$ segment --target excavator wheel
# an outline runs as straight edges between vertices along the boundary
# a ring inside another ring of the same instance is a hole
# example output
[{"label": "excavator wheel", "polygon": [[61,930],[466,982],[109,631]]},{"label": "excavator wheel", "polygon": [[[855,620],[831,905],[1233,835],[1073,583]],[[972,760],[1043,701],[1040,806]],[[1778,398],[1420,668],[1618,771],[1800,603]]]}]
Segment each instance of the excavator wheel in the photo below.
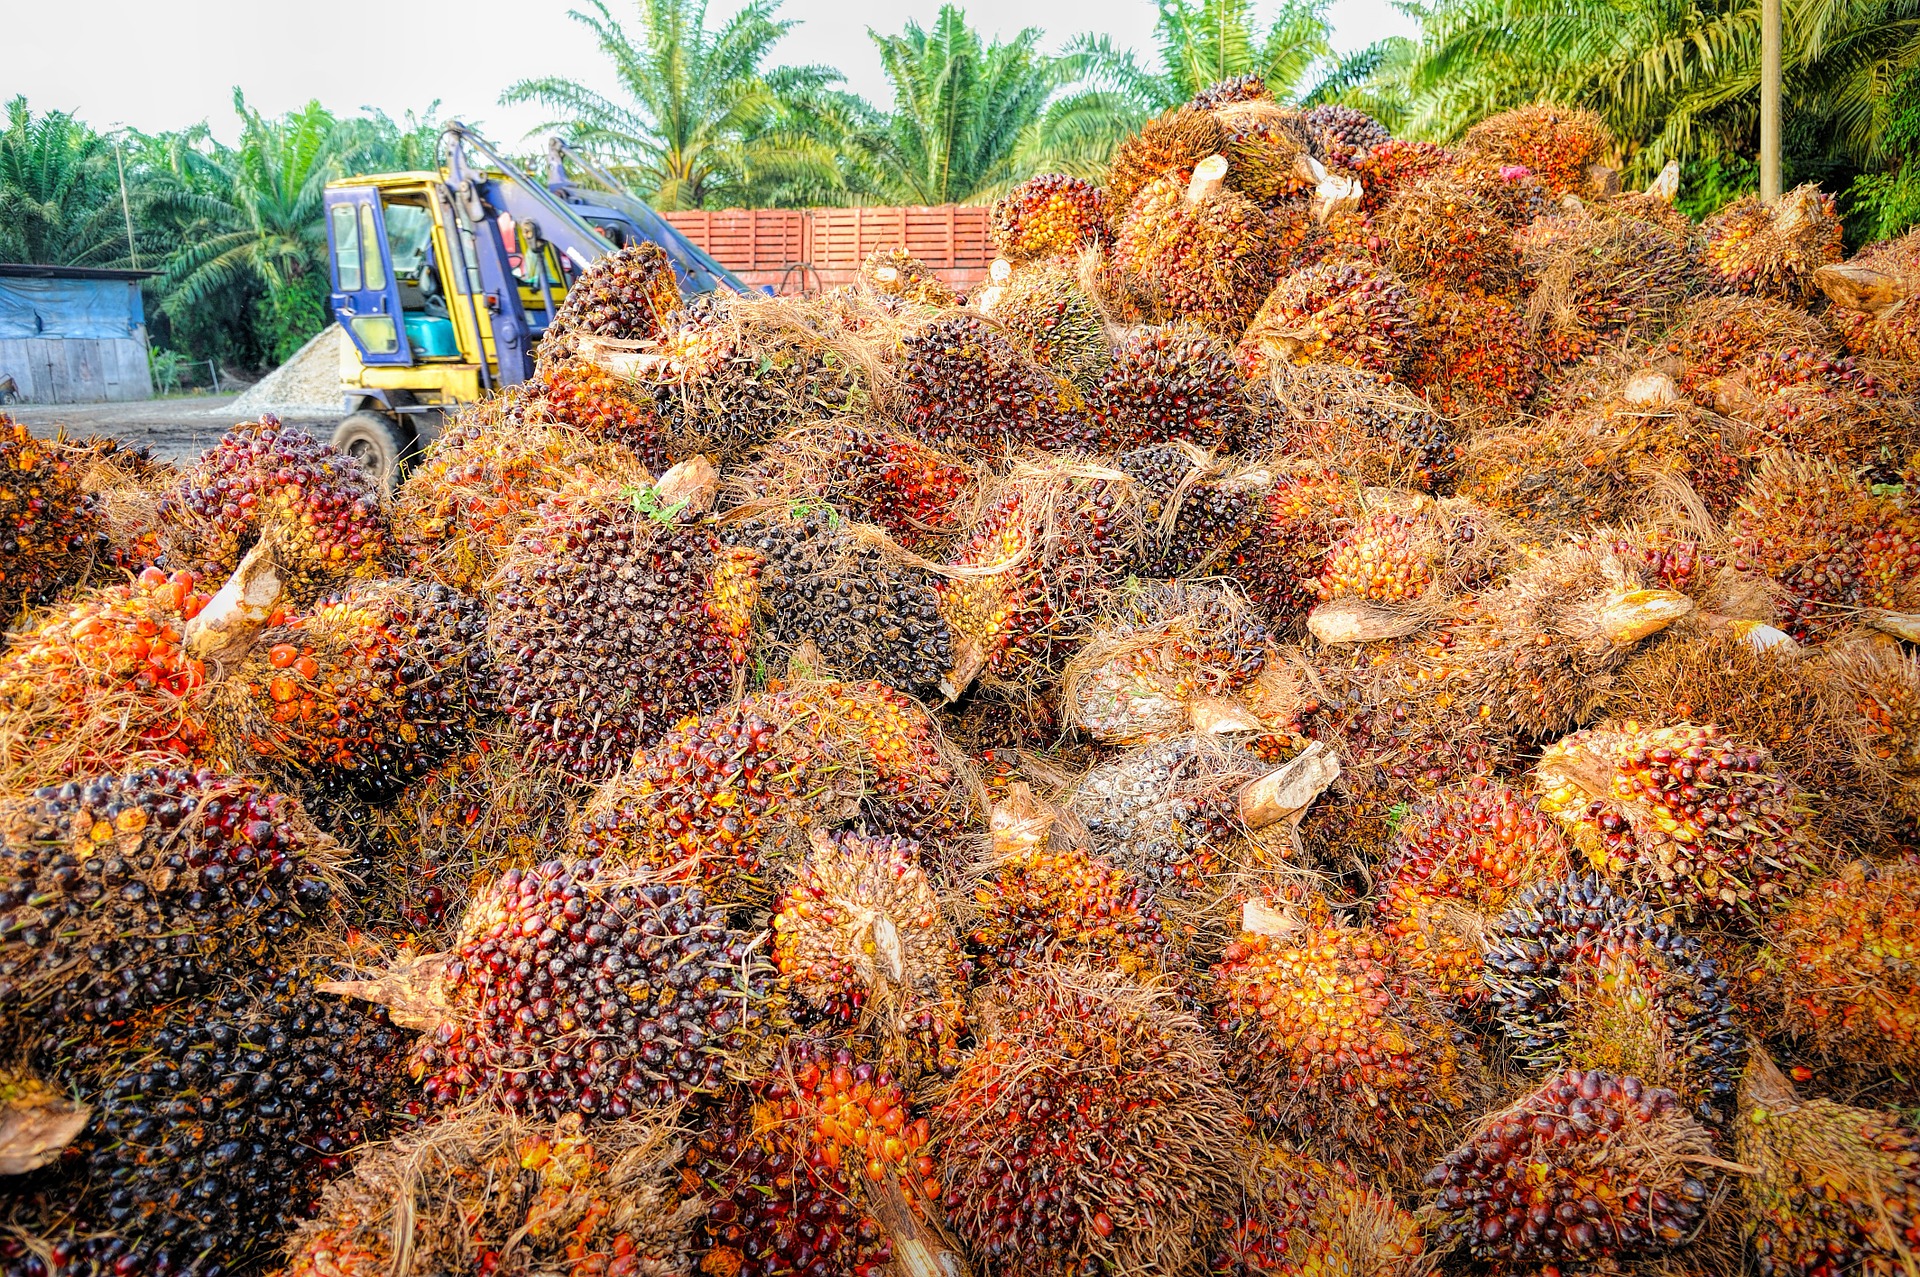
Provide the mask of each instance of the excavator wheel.
[{"label": "excavator wheel", "polygon": [[404,466],[415,448],[415,440],[409,427],[377,412],[364,410],[354,412],[341,421],[334,431],[331,442],[335,448],[359,461],[363,468],[389,492],[397,486]]}]

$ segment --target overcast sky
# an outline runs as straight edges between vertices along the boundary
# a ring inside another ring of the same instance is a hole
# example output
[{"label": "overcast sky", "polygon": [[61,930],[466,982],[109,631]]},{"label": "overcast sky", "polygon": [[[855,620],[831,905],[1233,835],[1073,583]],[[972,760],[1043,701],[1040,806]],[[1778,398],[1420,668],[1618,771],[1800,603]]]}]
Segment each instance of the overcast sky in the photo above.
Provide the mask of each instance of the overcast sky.
[{"label": "overcast sky", "polygon": [[[403,0],[327,0],[298,4],[273,0],[12,0],[0,6],[0,100],[24,93],[34,110],[68,109],[103,130],[121,123],[148,130],[177,129],[205,119],[229,142],[236,132],[230,97],[236,84],[258,108],[274,115],[316,98],[339,112],[377,105],[397,117],[439,101],[442,117],[462,117],[516,150],[542,117],[536,108],[503,108],[496,102],[501,89],[517,79],[560,72],[606,91],[614,86],[587,32],[565,17],[570,0],[468,0],[464,3],[425,4]],[[897,31],[910,16],[926,24],[940,6],[937,0],[786,0],[781,13],[801,23],[780,46],[776,61],[837,65],[854,90],[885,106],[891,100],[865,29]],[[1104,31],[1124,46],[1147,49],[1154,11],[1148,0],[974,0],[964,6],[975,26],[990,34],[1008,35],[1029,24],[1043,27],[1050,50],[1081,30]],[[1384,0],[1332,0],[1336,47],[1345,53],[1390,34],[1415,34],[1415,25]],[[710,21],[733,10],[736,0],[711,0]],[[610,0],[617,17],[632,13],[631,0]]]}]

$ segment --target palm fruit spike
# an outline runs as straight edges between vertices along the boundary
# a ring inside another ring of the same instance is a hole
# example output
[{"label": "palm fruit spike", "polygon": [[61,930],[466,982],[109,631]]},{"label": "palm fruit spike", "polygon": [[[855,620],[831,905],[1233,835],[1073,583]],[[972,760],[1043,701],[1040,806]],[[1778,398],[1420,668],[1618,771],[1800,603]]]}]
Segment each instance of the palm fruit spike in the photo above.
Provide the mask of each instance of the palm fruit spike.
[{"label": "palm fruit spike", "polygon": [[1243,362],[1253,376],[1265,375],[1269,362],[1305,364],[1321,361],[1345,363],[1374,372],[1392,374],[1404,369],[1415,336],[1409,293],[1391,274],[1350,261],[1316,265],[1281,280],[1261,305],[1239,344]]},{"label": "palm fruit spike", "polygon": [[636,490],[596,478],[548,501],[503,554],[493,581],[488,640],[498,667],[501,703],[537,752],[582,779],[602,778],[687,713],[705,710],[730,696],[746,664],[759,560],[753,551],[724,548],[710,530],[682,522],[685,501],[671,475],[656,486]]},{"label": "palm fruit spike", "polygon": [[313,784],[321,793],[377,801],[394,795],[464,744],[492,706],[482,607],[445,586],[390,580],[354,586],[284,625],[266,629],[254,650],[225,676],[215,691],[210,718],[228,753],[258,763],[290,785]]},{"label": "palm fruit spike", "polygon": [[15,635],[0,661],[0,722],[5,724],[4,762],[10,789],[57,782],[79,773],[115,769],[140,753],[198,758],[207,744],[199,703],[205,679],[204,664],[182,649],[183,630],[207,602],[192,573],[147,568],[127,584],[89,589],[65,607],[33,616]]},{"label": "palm fruit spike", "polygon": [[942,308],[958,305],[958,298],[954,291],[929,268],[905,250],[899,248],[885,249],[874,249],[860,267],[860,280],[869,289],[880,294],[901,298],[918,306]]},{"label": "palm fruit spike", "polygon": [[763,448],[754,463],[731,473],[726,487],[737,504],[768,502],[804,510],[823,501],[850,518],[880,526],[898,545],[921,554],[937,553],[952,536],[963,530],[966,508],[980,477],[974,465],[924,445],[883,425],[845,420],[822,423],[787,433]]},{"label": "palm fruit spike", "polygon": [[1024,180],[993,205],[991,238],[1002,258],[1014,263],[1075,253],[1098,240],[1102,234],[1101,193],[1090,181],[1061,174],[1044,174]]},{"label": "palm fruit spike", "polygon": [[1447,173],[1454,167],[1455,158],[1449,150],[1429,142],[1393,139],[1370,147],[1363,153],[1356,155],[1350,166],[1362,181],[1362,211],[1371,214],[1384,210],[1402,190],[1431,177]]},{"label": "palm fruit spike", "polygon": [[72,441],[52,441],[77,474],[79,488],[96,518],[100,537],[98,559],[132,573],[161,556],[158,535],[158,514],[162,492],[171,486],[179,471],[173,463],[155,458],[146,447],[108,436],[90,436]]},{"label": "palm fruit spike", "polygon": [[1473,1136],[1428,1173],[1424,1182],[1435,1193],[1430,1209],[1440,1222],[1433,1248],[1442,1255],[1464,1244],[1474,1258],[1510,1264],[1632,1260],[1663,1255],[1683,1248],[1707,1226],[1719,1163],[1707,1130],[1691,1119],[1674,1093],[1600,1069],[1560,1071],[1534,1092],[1482,1121]]},{"label": "palm fruit spike", "polygon": [[1115,258],[1126,269],[1155,282],[1170,316],[1204,327],[1230,340],[1237,339],[1273,284],[1276,266],[1267,244],[1268,216],[1247,197],[1223,185],[1229,162],[1217,155],[1202,160],[1191,181],[1158,176],[1138,191],[1121,222],[1114,246]]},{"label": "palm fruit spike", "polygon": [[1473,292],[1461,293],[1437,284],[1414,291],[1411,308],[1419,334],[1407,380],[1413,389],[1425,393],[1437,410],[1450,416],[1474,411],[1496,420],[1517,412],[1532,396],[1540,384],[1543,361],[1539,345],[1520,311],[1505,299]]},{"label": "palm fruit spike", "polygon": [[1658,350],[1681,362],[1673,377],[1679,390],[1700,402],[1712,404],[1715,383],[1763,351],[1796,349],[1828,356],[1835,354],[1831,333],[1821,321],[1794,306],[1758,298],[1707,296],[1686,304],[1677,314],[1672,326],[1658,343]]},{"label": "palm fruit spike", "polygon": [[295,801],[237,777],[154,767],[72,781],[0,803],[0,1017],[29,1016],[45,1026],[76,1019],[101,1022],[205,988],[222,974],[263,962],[270,948],[326,916],[337,889],[338,848],[310,824]]},{"label": "palm fruit spike", "polygon": [[1258,729],[1266,725],[1266,716],[1290,710],[1291,689],[1281,670],[1255,687],[1276,656],[1277,642],[1263,619],[1236,594],[1212,584],[1154,583],[1123,597],[1103,616],[1099,629],[1066,666],[1062,691],[1070,721],[1104,743],[1134,745],[1193,730],[1222,731]]},{"label": "palm fruit spike", "polygon": [[1350,364],[1326,362],[1298,365],[1269,361],[1269,376],[1260,389],[1259,401],[1273,425],[1273,438],[1282,457],[1346,475],[1358,484],[1426,490],[1435,486],[1451,470],[1456,450],[1446,421],[1426,399],[1391,381]]},{"label": "palm fruit spike", "polygon": [[1451,1025],[1426,987],[1397,968],[1384,935],[1342,923],[1317,896],[1302,910],[1249,909],[1246,917],[1267,930],[1242,930],[1212,970],[1211,1005],[1216,1026],[1228,1044],[1229,1074],[1265,1124],[1397,1176],[1423,1165],[1453,1139],[1454,1127],[1484,1089],[1479,1058],[1464,1034]]},{"label": "palm fruit spike", "polygon": [[662,332],[668,317],[681,308],[682,298],[674,268],[664,249],[648,240],[614,250],[587,267],[569,291],[554,319],[554,333],[575,333],[628,341],[657,337]]},{"label": "palm fruit spike", "polygon": [[[942,1147],[946,1216],[955,1233],[997,1273],[1012,1277],[1061,1277],[1093,1267],[1119,1273],[1180,1271],[1203,1256],[1209,1223],[1232,1189],[1234,1157],[1245,1125],[1205,1030],[1163,992],[1116,973],[1046,966],[1010,974],[993,987],[981,1044],[941,1093],[931,1125]],[[1008,1175],[1007,1167],[1025,1165],[1025,1174]]]},{"label": "palm fruit spike", "polygon": [[791,656],[810,641],[820,656],[816,666],[853,679],[879,681],[915,697],[933,698],[952,665],[952,637],[939,615],[934,577],[843,525],[831,509],[817,509],[795,520],[751,519],[724,525],[718,532],[724,544],[754,552],[765,560],[759,576],[761,638]]},{"label": "palm fruit spike", "polygon": [[987,972],[1021,969],[1043,961],[1079,962],[1093,968],[1143,976],[1158,975],[1176,966],[1179,957],[1172,932],[1146,888],[1122,868],[1052,836],[1058,812],[1036,804],[1027,785],[1016,782],[992,812],[993,876],[975,890],[978,920],[968,939]]},{"label": "palm fruit spike", "polygon": [[1122,472],[1078,464],[1068,458],[1021,464],[988,497],[988,504],[947,556],[948,577],[941,586],[941,612],[955,635],[955,669],[942,693],[953,700],[982,669],[1009,681],[1053,668],[1078,645],[1097,613],[1100,593],[1112,585],[1130,557],[1137,535],[1127,476]]},{"label": "palm fruit spike", "polygon": [[302,431],[286,429],[271,415],[233,426],[185,472],[161,503],[162,535],[170,562],[218,577],[233,572],[255,541],[270,540],[292,603],[302,606],[350,580],[379,576],[390,541],[377,482],[366,475],[356,462]]},{"label": "palm fruit spike", "polygon": [[1521,891],[1485,931],[1485,983],[1495,1016],[1521,1058],[1531,1063],[1623,1070],[1682,1095],[1704,1122],[1719,1123],[1731,1112],[1746,1054],[1746,1039],[1734,1016],[1727,981],[1700,945],[1590,874],[1539,882]]},{"label": "palm fruit spike", "polygon": [[1614,144],[1603,121],[1594,113],[1584,109],[1542,104],[1517,108],[1488,117],[1468,130],[1461,148],[1471,157],[1491,166],[1522,165],[1545,183],[1554,198],[1588,188],[1590,166],[1604,161]]},{"label": "palm fruit spike", "polygon": [[1387,512],[1368,515],[1326,549],[1316,583],[1316,595],[1323,604],[1334,600],[1351,599],[1388,604],[1415,603],[1435,583],[1439,572],[1444,570],[1444,551],[1433,523],[1414,515]]},{"label": "palm fruit spike", "polygon": [[1215,1277],[1417,1277],[1430,1267],[1417,1221],[1384,1193],[1366,1185],[1344,1163],[1325,1164],[1266,1140],[1256,1140],[1244,1170],[1238,1200],[1219,1214],[1217,1235],[1207,1271]]},{"label": "palm fruit spike", "polygon": [[1381,871],[1384,883],[1374,904],[1374,919],[1403,965],[1425,978],[1437,994],[1469,1007],[1485,996],[1483,948],[1486,927],[1519,890],[1543,878],[1562,876],[1568,867],[1568,847],[1556,824],[1527,796],[1507,786],[1482,779],[1439,791],[1412,806],[1395,829],[1390,854]]},{"label": "palm fruit spike", "polygon": [[1734,918],[1770,911],[1811,852],[1804,803],[1763,750],[1735,742],[1714,728],[1687,724],[1650,728],[1629,722],[1572,733],[1543,751],[1535,773],[1543,807],[1561,818],[1577,846],[1598,869],[1627,883],[1632,891],[1693,914]]},{"label": "palm fruit spike", "polygon": [[1145,534],[1134,563],[1134,574],[1143,578],[1166,579],[1206,575],[1217,570],[1253,534],[1262,515],[1265,496],[1275,483],[1272,472],[1258,465],[1242,466],[1227,458],[1215,463],[1207,453],[1188,444],[1169,443],[1131,450],[1114,459],[1115,466],[1135,482]]},{"label": "palm fruit spike", "polygon": [[1724,292],[1765,297],[1805,306],[1818,292],[1814,277],[1819,268],[1839,262],[1844,255],[1842,240],[1843,228],[1832,198],[1810,183],[1791,190],[1770,205],[1751,195],[1742,197],[1713,215],[1704,225],[1703,267],[1711,287]]},{"label": "palm fruit spike", "polygon": [[832,1021],[878,1034],[894,1056],[915,1069],[951,1076],[960,1058],[959,1042],[967,1029],[958,939],[919,860],[919,845],[906,840],[814,832],[811,851],[772,913],[773,959],[800,999]]},{"label": "palm fruit spike", "polygon": [[1851,1107],[1824,1099],[1801,1101],[1765,1054],[1757,1052],[1746,1081],[1735,1156],[1754,1171],[1740,1182],[1748,1208],[1747,1236],[1760,1277],[1834,1277],[1857,1273],[1865,1277],[1900,1277],[1920,1264],[1920,1135],[1891,1112]]},{"label": "palm fruit spike", "polygon": [[992,269],[994,282],[979,293],[976,307],[999,324],[1034,361],[1091,394],[1111,362],[1104,317],[1096,300],[1081,283],[1079,270],[1070,259],[1051,259],[1004,270],[998,262]]},{"label": "palm fruit spike", "polygon": [[1122,140],[1114,150],[1103,189],[1107,222],[1111,231],[1119,232],[1142,188],[1155,180],[1170,177],[1184,185],[1202,159],[1221,152],[1226,143],[1226,130],[1209,109],[1184,106],[1169,111],[1146,123],[1138,132]]},{"label": "palm fruit spike", "polygon": [[1831,303],[1823,318],[1852,354],[1868,359],[1920,361],[1920,326],[1914,306],[1902,304],[1920,288],[1920,236],[1911,231],[1897,238],[1869,245],[1844,264],[1829,266],[1816,272],[1816,283],[1827,295]]},{"label": "palm fruit spike", "polygon": [[402,953],[387,971],[364,980],[336,981],[322,989],[386,1005],[397,1024],[422,1031],[410,1054],[408,1072],[443,1106],[486,1095],[510,1110],[536,1115],[625,1116],[637,1108],[714,1092],[782,1013],[771,966],[746,934],[728,929],[725,915],[696,888],[653,883],[597,860],[552,860],[528,871],[511,869],[475,895],[449,952],[420,955]]},{"label": "palm fruit spike", "polygon": [[682,723],[597,793],[584,814],[577,836],[580,846],[616,862],[644,865],[657,876],[698,883],[722,903],[766,899],[782,885],[780,878],[801,860],[806,830],[858,819],[871,831],[936,843],[958,830],[961,814],[955,774],[942,758],[938,728],[915,702],[880,684],[815,683],[755,694],[704,718]]},{"label": "palm fruit spike", "polygon": [[24,608],[52,602],[60,590],[80,579],[102,546],[103,530],[97,511],[81,485],[82,475],[57,441],[36,440],[25,427],[0,412],[0,545],[0,618],[9,624]]},{"label": "palm fruit spike", "polygon": [[1575,218],[1542,218],[1516,237],[1524,270],[1535,287],[1527,308],[1528,320],[1535,325],[1547,355],[1561,362],[1571,362],[1609,342],[1638,340],[1664,328],[1691,288],[1694,267],[1685,242],[1677,233],[1640,219]]},{"label": "palm fruit spike", "polygon": [[1250,426],[1250,408],[1237,374],[1232,347],[1203,329],[1181,323],[1157,327],[1141,326],[1128,329],[1118,339],[1094,397],[1096,437],[1085,441],[1093,450],[1106,454],[1177,440],[1208,448],[1235,447]]},{"label": "palm fruit spike", "polygon": [[59,1167],[54,1196],[66,1208],[45,1222],[42,1244],[68,1261],[40,1272],[186,1274],[231,1272],[266,1258],[280,1236],[299,1221],[347,1148],[382,1136],[399,1099],[394,1085],[406,1038],[377,1013],[316,994],[316,979],[332,962],[311,956],[119,1025],[111,1037],[94,1034],[49,1048],[61,1077],[90,1105],[92,1118]]},{"label": "palm fruit spike", "polygon": [[999,329],[981,316],[962,313],[936,317],[909,331],[899,342],[900,420],[924,444],[964,454],[981,453],[991,459],[1023,445],[1048,447],[1082,433],[1087,408],[1079,391],[1062,376],[1030,359]]},{"label": "palm fruit spike", "polygon": [[1483,202],[1468,184],[1448,175],[1437,175],[1407,185],[1375,219],[1388,244],[1387,261],[1395,273],[1405,280],[1442,284],[1450,288],[1499,295],[1514,292],[1519,284],[1519,264],[1510,227],[1494,208]]},{"label": "palm fruit spike", "polygon": [[669,1109],[587,1127],[573,1114],[549,1125],[483,1110],[443,1119],[358,1154],[349,1172],[326,1186],[315,1218],[300,1225],[289,1243],[282,1277],[384,1277],[396,1270],[396,1237],[402,1238],[414,1272],[464,1272],[477,1256],[493,1257],[496,1274],[594,1270],[615,1277],[689,1277],[693,1270],[692,1241],[702,1207],[681,1183],[682,1140]]},{"label": "palm fruit spike", "polygon": [[1760,968],[1784,1005],[1779,1028],[1833,1059],[1905,1069],[1920,1061],[1920,890],[1920,867],[1908,860],[1876,865],[1857,862],[1817,884],[1771,919],[1765,931]]}]

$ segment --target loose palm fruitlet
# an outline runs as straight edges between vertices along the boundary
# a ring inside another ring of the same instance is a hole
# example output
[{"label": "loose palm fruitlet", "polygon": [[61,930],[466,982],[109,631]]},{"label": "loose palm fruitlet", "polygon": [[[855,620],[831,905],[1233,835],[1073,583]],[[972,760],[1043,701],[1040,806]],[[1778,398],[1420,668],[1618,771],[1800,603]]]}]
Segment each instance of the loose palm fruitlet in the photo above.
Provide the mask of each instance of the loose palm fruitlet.
[{"label": "loose palm fruitlet", "polygon": [[542,1277],[553,1272],[604,1277],[692,1277],[693,1238],[702,1207],[681,1183],[680,1164],[685,1143],[673,1108],[637,1112],[621,1122],[586,1125],[574,1114],[549,1124],[482,1110],[441,1119],[386,1144],[361,1150],[349,1171],[325,1187],[314,1219],[300,1225],[289,1243],[281,1277],[424,1277],[441,1273],[486,1273],[493,1277]]},{"label": "loose palm fruitlet", "polygon": [[1736,1150],[1738,1161],[1754,1170],[1740,1182],[1748,1210],[1747,1235],[1760,1277],[1901,1277],[1920,1264],[1920,1135],[1891,1112],[1852,1107],[1826,1099],[1800,1100],[1769,1059],[1757,1054],[1748,1076]]},{"label": "loose palm fruitlet", "polygon": [[387,972],[324,987],[387,1006],[397,1024],[421,1030],[407,1067],[434,1102],[446,1106],[481,1096],[526,1115],[624,1117],[639,1109],[715,1092],[784,1015],[771,967],[750,936],[729,928],[725,915],[696,888],[659,884],[599,860],[552,860],[529,870],[510,869],[475,895],[449,952],[427,955],[401,954]]},{"label": "loose palm fruitlet", "polygon": [[1803,306],[1817,293],[1814,277],[1819,268],[1841,261],[1843,228],[1832,199],[1809,182],[1788,192],[1770,205],[1751,195],[1741,197],[1709,218],[1704,225],[1703,265],[1711,285],[1721,291],[1765,297]]},{"label": "loose palm fruitlet", "polygon": [[407,1038],[379,1012],[321,995],[316,986],[333,962],[312,955],[130,1020],[111,1037],[88,1036],[65,1044],[58,1070],[94,1110],[91,1121],[57,1169],[59,1210],[33,1228],[42,1244],[68,1259],[58,1274],[213,1274],[251,1271],[305,1215],[349,1147],[383,1136],[401,1099],[397,1087]]},{"label": "loose palm fruitlet", "polygon": [[1589,110],[1545,104],[1516,108],[1488,117],[1469,129],[1462,142],[1462,151],[1487,166],[1520,165],[1544,182],[1554,199],[1588,187],[1590,166],[1604,161],[1615,144],[1600,116]]},{"label": "loose palm fruitlet", "polygon": [[1763,751],[1729,739],[1713,728],[1690,725],[1647,727],[1630,721],[1573,733],[1543,751],[1536,773],[1543,808],[1559,816],[1584,855],[1601,871],[1624,881],[1634,893],[1695,915],[1737,918],[1770,912],[1814,850],[1806,832],[1806,806]]},{"label": "loose palm fruitlet", "polygon": [[221,579],[232,572],[255,541],[268,539],[279,574],[294,605],[304,605],[354,579],[379,577],[391,543],[378,484],[355,461],[303,431],[284,427],[268,413],[258,420],[234,425],[182,475],[160,504],[161,538],[168,563]]},{"label": "loose palm fruitlet", "polygon": [[0,412],[0,620],[10,624],[23,608],[49,603],[61,589],[80,579],[96,554],[106,549],[104,531],[93,502],[83,488],[81,472],[58,443],[38,440],[22,425]]},{"label": "loose palm fruitlet", "polygon": [[1765,929],[1759,969],[1782,1006],[1778,1028],[1828,1057],[1861,1064],[1910,1069],[1920,1062],[1920,865],[1910,860],[1874,865],[1857,862],[1810,888],[1803,897],[1785,906]]},{"label": "loose palm fruitlet", "polygon": [[833,1023],[856,1027],[879,1038],[889,1052],[915,1068],[950,1076],[957,1067],[967,1024],[958,938],[919,859],[920,846],[912,841],[844,833],[812,835],[812,850],[772,912],[773,958],[799,999]]},{"label": "loose palm fruitlet", "polygon": [[225,974],[255,969],[305,928],[328,921],[339,883],[337,846],[310,824],[296,801],[242,778],[169,767],[152,767],[72,781],[0,802],[0,1014],[8,1023],[46,1028],[76,1019],[100,1024],[205,989]]},{"label": "loose palm fruitlet", "polygon": [[192,572],[166,573],[150,566],[126,584],[89,589],[67,605],[34,615],[15,633],[0,660],[0,718],[9,788],[22,788],[121,767],[142,754],[199,759],[209,744],[200,704],[206,676],[203,663],[183,650],[183,629],[209,600]]},{"label": "loose palm fruitlet", "polygon": [[1397,966],[1385,935],[1339,921],[1317,897],[1300,910],[1266,910],[1288,920],[1272,934],[1243,930],[1213,969],[1209,1006],[1227,1049],[1229,1076],[1261,1120],[1276,1130],[1395,1176],[1415,1172],[1452,1141],[1456,1127],[1485,1088],[1476,1050],[1419,980]]},{"label": "loose palm fruitlet", "polygon": [[1436,1192],[1429,1210],[1439,1221],[1433,1248],[1442,1255],[1464,1244],[1474,1258],[1511,1264],[1615,1261],[1654,1257],[1680,1249],[1701,1232],[1714,1205],[1720,1163],[1706,1129],[1687,1116],[1683,1105],[1671,1092],[1601,1070],[1569,1070],[1555,1075],[1537,1090],[1483,1121],[1472,1138],[1426,1174],[1425,1183]]},{"label": "loose palm fruitlet", "polygon": [[686,524],[661,490],[593,479],[552,498],[504,552],[491,586],[488,642],[498,674],[501,705],[536,751],[583,780],[601,779],[687,714],[703,712],[730,697],[746,664],[760,560],[755,551],[724,548],[710,529]]},{"label": "loose palm fruitlet", "polygon": [[1043,174],[1021,182],[992,206],[992,241],[1004,259],[1015,263],[1073,253],[1098,241],[1102,234],[1101,193],[1091,182],[1061,174]]},{"label": "loose palm fruitlet", "polygon": [[949,1224],[987,1271],[1000,1277],[1063,1277],[1095,1267],[1119,1274],[1173,1272],[1205,1258],[1209,1225],[1230,1198],[1245,1124],[1222,1076],[1218,1052],[1197,1021],[1175,1007],[1167,994],[1117,973],[1042,965],[1006,976],[991,988],[980,1045],[941,1092],[932,1119]]},{"label": "loose palm fruitlet", "polygon": [[486,614],[478,603],[443,585],[392,580],[356,585],[316,606],[311,613],[264,631],[254,649],[218,683],[210,713],[214,728],[234,756],[264,768],[288,786],[310,786],[322,795],[376,801],[392,797],[464,745],[491,709],[491,675],[485,647]]},{"label": "loose palm fruitlet", "polygon": [[1431,1268],[1418,1221],[1384,1193],[1366,1184],[1344,1163],[1323,1163],[1265,1140],[1257,1141],[1243,1169],[1237,1201],[1220,1214],[1218,1237],[1207,1270],[1216,1277],[1419,1277]]},{"label": "loose palm fruitlet", "polygon": [[623,340],[636,340],[659,336],[669,317],[683,305],[674,267],[663,248],[647,240],[617,249],[587,266],[567,294],[554,318],[553,328],[557,334],[584,334]]}]

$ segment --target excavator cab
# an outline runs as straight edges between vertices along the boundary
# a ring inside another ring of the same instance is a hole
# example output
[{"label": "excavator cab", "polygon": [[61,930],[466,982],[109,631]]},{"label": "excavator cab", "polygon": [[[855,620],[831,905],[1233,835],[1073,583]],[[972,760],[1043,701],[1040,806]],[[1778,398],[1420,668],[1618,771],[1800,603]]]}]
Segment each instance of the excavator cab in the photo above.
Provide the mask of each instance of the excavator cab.
[{"label": "excavator cab", "polygon": [[[443,137],[446,169],[354,177],[330,183],[324,194],[334,313],[348,339],[342,354],[341,379],[346,413],[332,440],[390,487],[456,407],[531,376],[538,342],[552,324],[568,291],[591,262],[622,244],[659,242],[674,263],[684,293],[747,288],[652,213],[593,205],[534,183],[457,122]],[[469,164],[470,147],[485,166]]]}]

